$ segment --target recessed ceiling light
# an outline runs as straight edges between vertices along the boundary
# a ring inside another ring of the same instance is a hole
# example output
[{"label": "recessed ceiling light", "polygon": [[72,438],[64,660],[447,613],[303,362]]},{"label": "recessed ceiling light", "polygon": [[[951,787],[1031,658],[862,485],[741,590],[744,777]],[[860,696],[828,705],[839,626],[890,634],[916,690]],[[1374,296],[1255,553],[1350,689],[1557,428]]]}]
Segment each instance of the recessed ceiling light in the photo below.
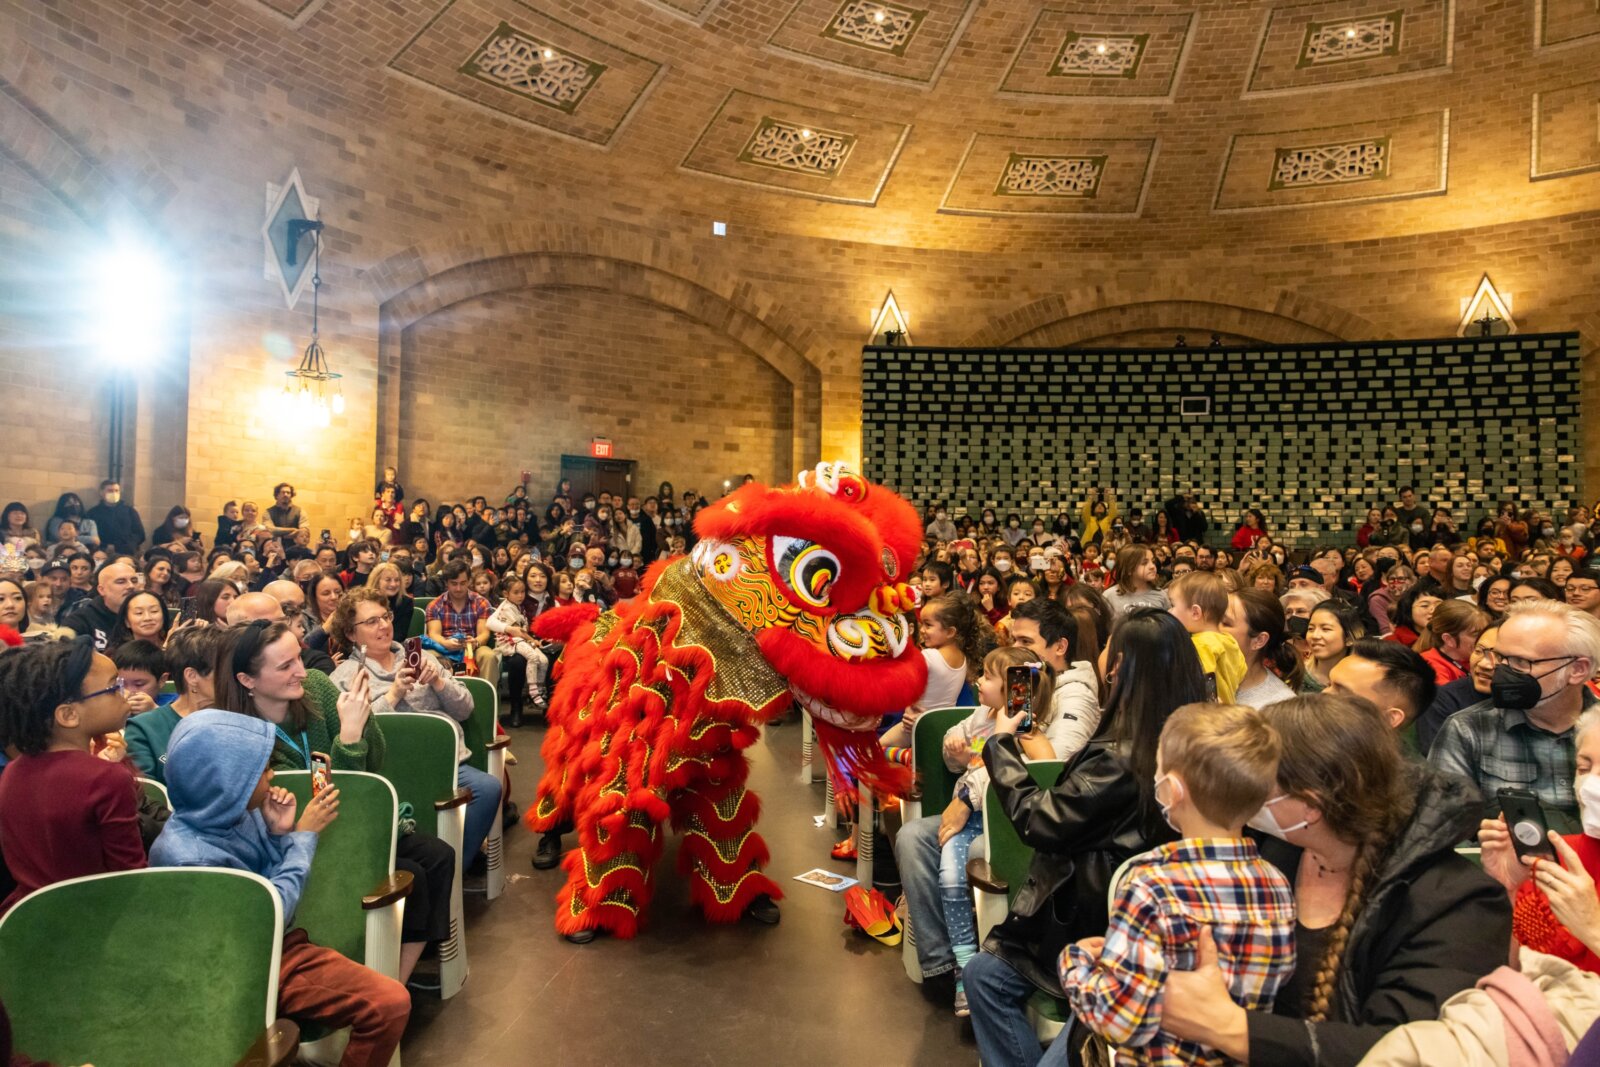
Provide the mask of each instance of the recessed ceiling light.
[{"label": "recessed ceiling light", "polygon": [[881,23],[885,21],[886,15],[884,11],[880,10],[874,13],[873,18],[876,23]]},{"label": "recessed ceiling light", "polygon": [[545,48],[542,53],[543,58],[547,60],[554,58],[555,53],[554,53],[553,49]]},{"label": "recessed ceiling light", "polygon": [[1348,38],[1355,38],[1357,35],[1357,31],[1353,28],[1348,28],[1345,35]]},{"label": "recessed ceiling light", "polygon": [[1102,43],[1097,46],[1097,53],[1102,54],[1107,53],[1108,49],[1106,44]]},{"label": "recessed ceiling light", "polygon": [[813,132],[809,128],[800,130],[802,139],[809,139],[813,136]]}]

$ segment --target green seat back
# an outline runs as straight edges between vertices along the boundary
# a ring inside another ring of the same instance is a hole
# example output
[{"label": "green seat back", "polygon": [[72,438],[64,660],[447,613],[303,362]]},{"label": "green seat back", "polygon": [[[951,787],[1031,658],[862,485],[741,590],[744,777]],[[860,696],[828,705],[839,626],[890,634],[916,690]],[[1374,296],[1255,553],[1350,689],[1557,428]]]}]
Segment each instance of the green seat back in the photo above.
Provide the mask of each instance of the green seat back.
[{"label": "green seat back", "polygon": [[440,716],[424,713],[389,713],[377,715],[388,747],[382,774],[393,786],[400,803],[411,805],[419,832],[437,836],[437,819],[434,802],[452,797],[457,787],[456,736],[451,724]]},{"label": "green seat back", "polygon": [[950,803],[959,773],[949,771],[942,755],[943,736],[950,728],[965,719],[974,710],[969,707],[953,707],[928,711],[919,716],[914,726],[912,747],[914,767],[920,787],[923,816],[937,815]]},{"label": "green seat back", "polygon": [[159,691],[161,695],[172,695],[177,693],[177,689],[175,683],[171,681],[166,681],[161,684]]},{"label": "green seat back", "polygon": [[1476,846],[1458,846],[1455,850],[1456,853],[1480,868],[1482,867],[1482,855],[1481,848]]},{"label": "green seat back", "polygon": [[414,606],[422,610],[425,615],[427,607],[437,598],[433,596],[420,596],[414,598]]},{"label": "green seat back", "polygon": [[414,606],[404,637],[408,638],[422,636],[426,629],[426,618],[425,609],[420,606]]},{"label": "green seat back", "polygon": [[[1024,882],[1031,862],[1032,848],[1023,843],[1001,806],[992,782],[987,790],[984,803],[984,833],[988,843],[989,862],[992,872],[1008,884],[1008,904],[1013,900]],[[1027,765],[1034,782],[1041,788],[1048,789],[1056,783],[1064,766],[1064,761],[1034,761]]]},{"label": "green seat back", "polygon": [[0,922],[0,998],[10,1015],[16,1048],[31,1057],[60,1064],[232,1064],[238,1061],[275,1016],[282,919],[278,895],[264,879],[246,872],[203,868],[160,868],[85,877],[51,885],[18,903]]},{"label": "green seat back", "polygon": [[471,753],[468,762],[478,770],[488,772],[487,745],[495,740],[497,727],[498,695],[495,686],[485,679],[467,676],[459,678],[473,696],[474,710],[469,722],[461,723],[465,742]]},{"label": "green seat back", "polygon": [[147,777],[138,776],[136,780],[146,800],[159,803],[163,807],[170,809],[170,800],[166,789],[163,784]]},{"label": "green seat back", "polygon": [[[332,778],[340,793],[337,819],[319,834],[318,847],[292,923],[305,929],[311,942],[335,950],[357,963],[365,962],[366,914],[361,905],[362,898],[393,872],[398,802],[395,790],[383,776],[367,772],[335,771]],[[294,792],[302,811],[312,796],[310,771],[276,772],[272,783]]]}]

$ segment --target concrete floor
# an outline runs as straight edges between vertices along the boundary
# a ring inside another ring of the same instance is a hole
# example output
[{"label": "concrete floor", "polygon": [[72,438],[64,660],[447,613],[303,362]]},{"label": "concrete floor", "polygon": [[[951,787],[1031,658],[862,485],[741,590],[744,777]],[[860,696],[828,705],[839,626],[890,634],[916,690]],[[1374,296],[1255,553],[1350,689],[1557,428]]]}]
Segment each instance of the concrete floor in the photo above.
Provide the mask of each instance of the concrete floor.
[{"label": "concrete floor", "polygon": [[[785,889],[780,925],[709,926],[689,905],[686,887],[674,872],[675,838],[662,858],[650,925],[632,942],[601,938],[586,946],[572,946],[553,931],[554,897],[564,873],[532,870],[533,835],[520,825],[506,835],[507,891],[491,905],[483,897],[467,897],[467,947],[472,973],[463,991],[446,1003],[419,993],[402,1049],[406,1067],[464,1064],[585,1066],[646,1063],[666,1067],[741,1064],[866,1067],[973,1065],[977,1058],[969,1033],[943,1000],[935,1004],[904,973],[898,953],[844,927],[841,896],[791,879],[816,865],[854,875],[853,866],[828,858],[838,832],[813,825],[823,806],[823,786],[800,784],[800,728],[794,723],[765,729],[763,742],[751,749],[751,785],[764,803],[759,827],[774,857],[767,870]],[[542,723],[514,731],[513,799],[529,804],[541,767]]]}]

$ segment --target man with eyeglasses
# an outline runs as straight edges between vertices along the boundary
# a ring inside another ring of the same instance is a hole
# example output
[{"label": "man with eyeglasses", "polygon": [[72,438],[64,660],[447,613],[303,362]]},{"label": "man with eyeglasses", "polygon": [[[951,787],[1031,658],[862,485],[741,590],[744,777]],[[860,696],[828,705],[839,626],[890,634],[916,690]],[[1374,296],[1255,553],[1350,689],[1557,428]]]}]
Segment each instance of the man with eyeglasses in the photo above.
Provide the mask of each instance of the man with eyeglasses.
[{"label": "man with eyeglasses", "polygon": [[1574,571],[1568,578],[1564,589],[1566,603],[1570,606],[1600,620],[1600,567],[1587,566],[1582,569]]},{"label": "man with eyeglasses", "polygon": [[1575,725],[1580,713],[1596,699],[1587,684],[1600,666],[1600,620],[1564,604],[1543,600],[1511,605],[1485,662],[1492,667],[1489,699],[1460,711],[1445,722],[1429,752],[1431,765],[1465,776],[1477,784],[1483,796],[1485,820],[1499,816],[1498,790],[1506,788],[1529,789],[1539,800],[1549,827],[1564,835],[1582,832],[1575,789],[1576,770]]}]

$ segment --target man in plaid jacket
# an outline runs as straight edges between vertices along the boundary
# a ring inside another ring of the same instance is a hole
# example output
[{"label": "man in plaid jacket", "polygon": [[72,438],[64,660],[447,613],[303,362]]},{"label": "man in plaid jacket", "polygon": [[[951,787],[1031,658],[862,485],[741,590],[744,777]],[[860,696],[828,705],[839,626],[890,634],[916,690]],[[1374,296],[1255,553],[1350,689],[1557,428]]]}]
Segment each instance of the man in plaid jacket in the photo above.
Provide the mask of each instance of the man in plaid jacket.
[{"label": "man in plaid jacket", "polygon": [[1119,1062],[1166,1067],[1225,1064],[1225,1057],[1161,1032],[1162,997],[1167,973],[1196,967],[1201,929],[1210,929],[1234,1000],[1248,1010],[1269,1009],[1278,990],[1294,971],[1295,903],[1291,887],[1279,871],[1260,857],[1253,842],[1242,836],[1243,827],[1276,792],[1276,769],[1282,742],[1256,709],[1196,703],[1176,710],[1161,732],[1154,797],[1182,839],[1137,856],[1130,863],[1111,912],[1107,935],[1069,945],[1059,961],[1062,984],[1076,1019],[1118,1050]]}]

